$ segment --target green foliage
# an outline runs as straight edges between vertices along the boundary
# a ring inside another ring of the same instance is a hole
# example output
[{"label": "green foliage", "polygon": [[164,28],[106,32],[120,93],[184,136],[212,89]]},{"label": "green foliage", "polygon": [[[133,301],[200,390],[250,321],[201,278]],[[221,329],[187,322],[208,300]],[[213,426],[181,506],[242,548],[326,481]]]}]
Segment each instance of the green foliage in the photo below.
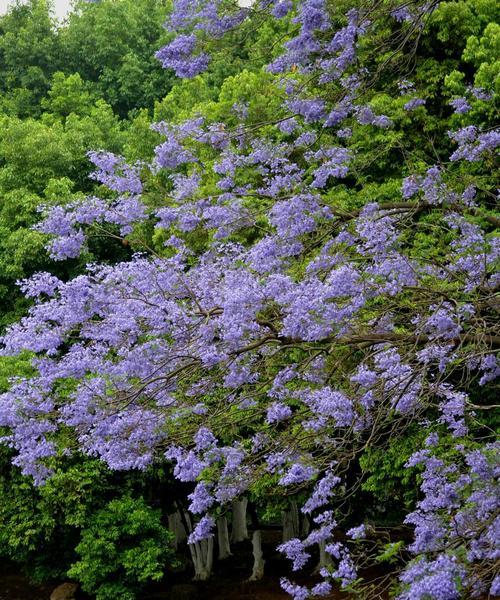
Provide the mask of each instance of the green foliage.
[{"label": "green foliage", "polygon": [[40,581],[52,578],[64,578],[67,567],[74,557],[74,547],[78,540],[77,531],[67,527],[56,511],[44,499],[41,491],[33,488],[32,480],[22,476],[10,464],[12,457],[7,449],[0,447],[0,506],[0,555],[20,564],[28,570],[31,579]]},{"label": "green foliage", "polygon": [[477,72],[475,78],[475,85],[487,89],[495,90],[498,93],[500,89],[500,25],[494,22],[488,24],[480,36],[472,36],[467,40],[467,44],[463,54],[463,59],[477,67]]},{"label": "green foliage", "polygon": [[[89,192],[93,186],[88,177],[91,168],[86,153],[93,148],[102,148],[118,151],[125,138],[121,124],[108,105],[100,100],[91,106],[87,105],[88,114],[83,116],[72,112],[63,121],[53,113],[45,120],[25,119],[9,116],[0,117],[0,328],[22,314],[28,304],[20,298],[16,284],[17,280],[22,279],[37,271],[51,269],[56,275],[64,276],[75,268],[75,261],[52,266],[44,247],[46,241],[43,235],[32,229],[39,219],[38,206],[53,202],[68,202],[83,192]],[[51,98],[56,102],[62,97],[55,95]]]},{"label": "green foliage", "polygon": [[[171,508],[169,499],[156,489],[157,484],[164,490],[165,473],[145,475],[111,473],[101,461],[83,457],[61,458],[53,476],[44,486],[35,489],[30,478],[21,476],[18,469],[11,465],[12,456],[9,450],[0,445],[0,558],[7,558],[19,564],[33,580],[64,579],[72,566],[76,570],[72,576],[86,582],[91,590],[104,585],[102,593],[119,580],[126,583],[128,594],[150,580],[157,581],[165,568],[173,563],[173,554],[170,547],[171,535],[162,524]],[[6,387],[6,373],[27,374],[31,369],[26,355],[17,359],[0,359],[0,390]],[[100,570],[92,561],[100,562],[100,558],[94,552],[104,544],[108,548],[114,547],[113,554],[107,554],[109,563]],[[154,494],[154,499],[150,503],[161,501],[161,510],[151,508],[143,498]],[[81,547],[80,560],[76,551],[77,547]]]},{"label": "green foliage", "polygon": [[49,12],[49,4],[44,0],[30,0],[26,3],[17,2],[6,15],[0,18],[0,89],[3,93],[0,104],[6,111],[20,116],[37,115],[40,111],[40,101],[49,86],[49,81],[59,62],[59,46],[55,26]]},{"label": "green foliage", "polygon": [[406,436],[397,438],[393,441],[389,441],[387,446],[366,448],[360,459],[360,465],[363,473],[366,477],[362,485],[363,490],[372,494],[378,505],[384,507],[384,514],[378,515],[381,520],[392,520],[413,505],[416,499],[417,489],[414,471],[404,467],[406,463],[417,447],[421,446],[423,439],[420,430],[408,430]]},{"label": "green foliage", "polygon": [[155,100],[167,93],[174,80],[172,74],[163,70],[154,56],[154,51],[167,41],[167,34],[162,26],[167,14],[167,3],[156,0],[123,0],[119,2],[105,0],[98,3],[93,3],[82,1],[77,4],[78,9],[70,14],[67,26],[61,29],[59,36],[65,72],[78,72],[84,80],[94,82],[94,90],[122,116],[126,116],[130,110],[142,107],[152,107]]},{"label": "green foliage", "polygon": [[167,14],[167,5],[159,0],[119,1],[105,0],[99,3],[79,2],[76,10],[72,12],[67,23],[57,26],[50,12],[50,4],[45,0],[31,0],[26,3],[18,3],[4,16],[0,17],[0,89],[3,93],[0,103],[0,110],[22,117],[39,116],[44,107],[42,100],[49,88],[54,74],[61,72],[68,77],[78,74],[95,94],[110,104],[116,112],[125,117],[129,111],[139,107],[152,107],[155,100],[164,95],[172,85],[173,75],[163,70],[154,56],[154,51],[166,41],[166,33],[162,26]]},{"label": "green foliage", "polygon": [[125,496],[111,502],[92,517],[87,527],[83,532],[80,543],[76,547],[76,551],[80,556],[80,560],[74,563],[68,572],[69,576],[81,582],[84,591],[95,594],[97,600],[133,600],[142,584],[150,580],[157,581],[161,579],[166,562],[172,559],[172,551],[169,546],[172,536],[161,523],[160,512],[152,509],[141,499],[135,499]]},{"label": "green foliage", "polygon": [[83,81],[79,73],[75,73],[67,76],[62,72],[59,71],[54,74],[51,87],[47,94],[46,98],[42,99],[41,106],[48,112],[60,117],[66,117],[73,113],[83,116],[90,114],[94,99],[92,94],[88,90],[90,86]]},{"label": "green foliage", "polygon": [[382,552],[378,554],[376,558],[377,562],[390,562],[388,563],[396,562],[400,556],[400,552],[404,547],[404,541],[399,541],[385,544]]},{"label": "green foliage", "polygon": [[0,393],[7,391],[10,386],[9,379],[15,376],[20,377],[27,377],[33,374],[34,370],[31,361],[31,355],[25,353],[14,357],[0,356]]}]

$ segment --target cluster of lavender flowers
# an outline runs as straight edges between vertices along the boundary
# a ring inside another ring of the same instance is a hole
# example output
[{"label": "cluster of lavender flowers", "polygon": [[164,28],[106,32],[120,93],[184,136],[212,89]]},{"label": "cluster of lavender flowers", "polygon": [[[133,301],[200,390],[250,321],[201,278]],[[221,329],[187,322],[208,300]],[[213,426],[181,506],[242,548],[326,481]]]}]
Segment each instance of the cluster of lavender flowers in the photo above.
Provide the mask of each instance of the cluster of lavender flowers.
[{"label": "cluster of lavender flowers", "polygon": [[[499,443],[492,443],[476,449],[455,443],[449,448],[445,458],[437,457],[438,435],[433,433],[426,440],[427,448],[416,452],[410,459],[408,466],[422,465],[422,490],[425,494],[414,512],[407,516],[406,521],[415,527],[415,540],[409,549],[419,557],[413,561],[401,578],[405,586],[405,591],[400,598],[406,599],[434,597],[439,598],[460,598],[462,590],[469,589],[471,597],[479,597],[484,594],[499,594],[499,576],[491,581],[492,573],[485,577],[482,568],[488,572],[498,559],[500,551],[499,525],[500,487],[498,480],[500,474]],[[477,564],[477,569],[469,574],[464,567],[463,554],[469,562]],[[450,444],[441,444],[439,453]]]},{"label": "cluster of lavender flowers", "polygon": [[[330,565],[320,570],[324,580],[310,590],[284,579],[283,586],[295,599],[328,595],[334,579],[346,587],[358,577],[348,545],[334,540],[337,521],[331,506],[361,438],[379,440],[380,424],[416,422],[434,412],[428,426],[455,438],[462,470],[433,455],[429,446],[413,458],[409,466],[424,464],[421,502],[407,519],[417,529],[412,551],[419,556],[403,573],[401,599],[459,598],[461,588],[479,592],[499,585],[486,565],[497,557],[498,521],[492,461],[497,447],[489,445],[472,450],[464,444],[474,412],[467,390],[455,384],[463,370],[484,385],[500,374],[493,350],[499,346],[490,305],[499,280],[495,269],[500,247],[474,219],[475,192],[436,164],[405,178],[397,203],[372,203],[351,212],[338,207],[328,193],[335,182],[346,178],[356,157],[348,145],[352,127],[393,128],[390,117],[376,114],[363,97],[363,82],[369,76],[355,64],[359,39],[370,32],[371,22],[359,11],[351,10],[340,27],[331,18],[327,0],[305,0],[296,3],[264,1],[257,8],[280,19],[289,14],[298,34],[286,43],[284,54],[269,66],[278,83],[289,70],[282,113],[265,135],[196,118],[181,124],[157,123],[152,127],[164,137],[151,164],[130,165],[112,154],[93,152],[94,177],[111,191],[107,199],[96,198],[48,210],[38,229],[50,235],[49,250],[57,260],[77,256],[96,227],[117,224],[124,237],[146,219],[167,232],[168,258],[143,253],[116,265],[89,265],[87,272],[65,283],[46,273],[20,283],[27,296],[36,299],[28,314],[2,338],[2,353],[34,352],[35,376],[17,380],[0,399],[0,425],[8,430],[2,440],[17,450],[15,464],[42,484],[72,435],[80,451],[103,459],[113,469],[143,469],[156,460],[171,460],[176,478],[193,484],[189,509],[199,520],[190,537],[191,544],[214,535],[214,508],[240,498],[265,476],[287,495],[309,492],[301,512],[312,517],[313,529],[304,539],[293,538],[280,547],[297,571],[307,563],[312,545],[323,543]],[[243,22],[252,11],[235,7],[225,14],[222,1],[176,0],[168,27],[181,34],[157,53],[163,64],[187,78],[205,70],[210,58],[198,51],[200,35],[220,37]],[[498,142],[498,133],[467,127],[449,135],[459,144],[449,164],[488,158]],[[418,216],[430,210],[447,236],[433,261],[418,254]],[[140,171],[164,175],[171,186],[166,205],[151,211],[144,202]],[[182,234],[198,229],[206,232],[208,242],[196,256]],[[303,82],[313,76],[320,92],[335,86],[341,95],[309,96]],[[384,16],[406,27],[406,18],[394,7]],[[209,185],[201,154],[214,156]],[[361,543],[366,530],[362,526],[351,529],[350,539]],[[241,241],[252,227],[259,231],[249,244]],[[423,103],[413,98],[407,111]]]}]

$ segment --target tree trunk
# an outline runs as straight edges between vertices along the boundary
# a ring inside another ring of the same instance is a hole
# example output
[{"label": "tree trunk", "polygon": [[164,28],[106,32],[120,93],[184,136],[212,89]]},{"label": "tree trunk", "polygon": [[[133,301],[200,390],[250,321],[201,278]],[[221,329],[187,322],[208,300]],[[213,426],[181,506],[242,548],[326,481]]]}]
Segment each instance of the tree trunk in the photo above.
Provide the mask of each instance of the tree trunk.
[{"label": "tree trunk", "polygon": [[300,537],[304,538],[307,537],[310,531],[310,520],[308,516],[307,515],[303,515],[301,524],[300,529]]},{"label": "tree trunk", "polygon": [[228,529],[227,518],[225,517],[220,517],[217,521],[218,548],[218,557],[220,561],[232,555],[230,546]]},{"label": "tree trunk", "polygon": [[193,563],[195,574],[193,580],[198,581],[204,581],[208,580],[211,574],[213,562],[213,538],[209,538],[200,541],[193,544],[189,544],[189,547]]},{"label": "tree trunk", "polygon": [[[188,544],[193,564],[195,574],[194,575],[193,580],[198,581],[203,581],[208,580],[211,574],[213,563],[213,537],[211,538],[202,540],[193,544]],[[186,528],[190,534],[193,530],[192,521],[189,514],[186,510],[184,513],[184,528]]]},{"label": "tree trunk", "polygon": [[283,543],[288,541],[291,539],[299,537],[300,532],[299,523],[299,515],[298,508],[296,502],[291,502],[288,510],[282,512],[282,527],[283,525],[282,539]]},{"label": "tree trunk", "polygon": [[174,546],[177,550],[178,545],[184,541],[185,541],[187,537],[187,533],[184,525],[179,511],[177,511],[168,515],[168,527],[170,531],[174,534]]},{"label": "tree trunk", "polygon": [[315,573],[319,573],[321,569],[329,566],[332,564],[332,560],[330,556],[325,550],[326,544],[325,540],[318,543],[319,549],[319,560],[317,565],[314,571]]},{"label": "tree trunk", "polygon": [[232,513],[233,517],[232,523],[231,542],[236,543],[240,542],[248,538],[247,522],[246,517],[246,512],[248,501],[246,498],[241,498],[243,499],[233,501],[233,509]]},{"label": "tree trunk", "polygon": [[254,560],[252,573],[248,581],[257,581],[263,578],[264,574],[264,568],[265,562],[263,558],[262,545],[262,538],[260,530],[255,530],[252,536],[253,558]]}]

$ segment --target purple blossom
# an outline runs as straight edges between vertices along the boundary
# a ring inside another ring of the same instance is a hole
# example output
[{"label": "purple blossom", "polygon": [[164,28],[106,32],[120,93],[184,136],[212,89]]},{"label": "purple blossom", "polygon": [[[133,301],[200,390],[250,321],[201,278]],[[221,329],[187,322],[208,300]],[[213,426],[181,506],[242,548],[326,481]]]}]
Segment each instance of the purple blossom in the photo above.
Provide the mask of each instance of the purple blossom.
[{"label": "purple blossom", "polygon": [[400,81],[399,81],[397,85],[401,95],[407,94],[415,91],[415,84],[409,80],[405,79]]},{"label": "purple blossom", "polygon": [[439,435],[435,432],[431,432],[427,437],[425,441],[425,445],[428,447],[433,447],[437,445],[439,440]]},{"label": "purple blossom", "polygon": [[[186,132],[181,129],[175,127],[169,126],[164,123],[157,123],[152,126],[152,129],[157,131],[166,137],[166,141],[159,145],[155,149],[155,165],[159,168],[173,169],[182,164],[194,162],[195,158],[193,154],[182,146],[182,142],[186,136]],[[197,130],[199,123],[195,121],[190,129],[190,133]]]},{"label": "purple blossom", "polygon": [[199,187],[201,179],[198,173],[194,173],[189,176],[176,173],[170,176],[174,186],[173,191],[173,197],[178,201],[184,201],[188,199],[192,199]]},{"label": "purple blossom", "polygon": [[[349,102],[344,100],[344,101],[336,105],[336,107],[330,112],[326,118],[324,123],[324,127],[332,127],[337,126],[343,122],[350,115],[353,110],[353,105]],[[346,130],[350,128],[345,128]]]},{"label": "purple blossom", "polygon": [[323,216],[327,216],[328,213],[321,208],[315,195],[304,194],[295,196],[286,201],[276,202],[270,212],[270,223],[276,227],[278,235],[289,238],[293,238],[310,232],[315,229],[317,220]]},{"label": "purple blossom", "polygon": [[196,444],[197,450],[205,450],[213,447],[216,445],[217,441],[214,435],[209,429],[205,427],[201,427],[194,436],[194,440]]},{"label": "purple blossom", "polygon": [[34,274],[30,279],[25,279],[18,282],[19,287],[26,297],[37,298],[44,294],[52,298],[62,284],[61,280],[49,273],[44,272]]},{"label": "purple blossom", "polygon": [[280,19],[286,16],[293,8],[293,4],[291,0],[279,0],[273,4],[272,15],[277,18]]},{"label": "purple blossom", "polygon": [[172,68],[178,77],[185,78],[191,78],[206,70],[210,59],[208,55],[204,53],[194,54],[197,43],[196,35],[193,34],[189,35],[179,35],[173,41],[156,52],[155,56],[161,63],[164,68]]},{"label": "purple blossom", "polygon": [[440,555],[433,561],[429,563],[426,559],[422,559],[407,569],[401,577],[402,582],[408,586],[406,590],[398,598],[398,600],[424,600],[429,597],[435,598],[437,600],[459,600],[460,596],[460,582],[464,576],[464,570],[454,559],[444,555]]},{"label": "purple blossom", "polygon": [[490,588],[489,593],[494,596],[496,595],[500,595],[500,575],[496,575],[492,583]]},{"label": "purple blossom", "polygon": [[48,247],[49,253],[52,258],[57,261],[78,257],[81,253],[86,240],[84,232],[80,229],[76,229],[69,235],[57,237],[49,242]]},{"label": "purple blossom", "polygon": [[489,101],[494,97],[492,96],[494,95],[480,87],[476,87],[471,89],[471,92],[476,99],[484,101]]},{"label": "purple blossom", "polygon": [[357,118],[358,122],[362,125],[371,125],[382,128],[386,128],[392,126],[392,121],[387,116],[383,115],[375,115],[371,107],[367,106],[362,106],[357,108]]},{"label": "purple blossom", "polygon": [[309,596],[309,589],[305,586],[300,585],[291,583],[287,578],[281,578],[280,581],[281,588],[293,598],[293,600],[306,600]]},{"label": "purple blossom", "polygon": [[337,566],[337,569],[332,573],[333,577],[340,579],[342,587],[346,587],[354,581],[355,581],[357,577],[357,573],[353,562],[349,555],[344,555],[341,559]]},{"label": "purple blossom", "polygon": [[351,160],[351,154],[348,149],[337,147],[333,147],[320,150],[312,154],[307,158],[321,161],[321,166],[313,172],[314,179],[311,185],[315,188],[325,188],[329,177],[341,178],[346,177],[348,170],[348,165]]},{"label": "purple blossom", "polygon": [[314,597],[321,597],[329,595],[332,591],[332,585],[328,582],[326,580],[315,585],[311,588],[311,595]]},{"label": "purple blossom", "polygon": [[402,190],[402,194],[403,198],[408,199],[412,197],[420,191],[422,182],[421,179],[413,175],[410,176],[403,179]]},{"label": "purple blossom", "polygon": [[142,194],[142,182],[139,175],[140,167],[140,163],[133,166],[128,166],[123,158],[112,153],[100,151],[102,152],[89,152],[88,156],[91,162],[96,166],[96,170],[90,174],[90,177],[105,185],[110,189],[119,193]]},{"label": "purple blossom", "polygon": [[347,427],[353,424],[355,418],[355,414],[352,400],[347,397],[343,392],[332,390],[327,386],[319,390],[313,391],[309,393],[304,397],[304,401],[311,409],[315,414],[326,417],[330,417],[337,427]]},{"label": "purple blossom", "polygon": [[299,484],[312,480],[315,476],[317,471],[314,467],[297,463],[291,467],[283,477],[281,477],[279,481],[280,485],[285,486]]},{"label": "purple blossom", "polygon": [[194,544],[203,540],[208,539],[214,536],[213,530],[215,526],[215,522],[213,518],[209,515],[204,515],[201,519],[196,525],[194,529],[188,538],[188,544]]},{"label": "purple blossom", "polygon": [[337,129],[336,136],[342,139],[347,139],[351,137],[352,137],[352,129],[350,128],[343,128],[338,130]]},{"label": "purple blossom", "polygon": [[291,112],[295,113],[303,117],[306,123],[311,123],[319,121],[325,117],[325,101],[318,99],[295,99],[287,101],[287,106]]},{"label": "purple blossom", "polygon": [[294,538],[277,547],[278,551],[284,554],[288,559],[292,561],[292,567],[294,571],[300,570],[308,561],[310,557],[310,553],[306,552],[303,544],[298,538]]},{"label": "purple blossom", "polygon": [[404,5],[394,9],[391,13],[391,14],[396,21],[401,22],[406,21],[410,21],[414,18],[406,5]]},{"label": "purple blossom", "polygon": [[460,97],[450,101],[450,105],[453,107],[456,114],[464,114],[468,112],[471,108],[470,104],[469,104],[465,98],[461,97]]},{"label": "purple blossom", "polygon": [[197,514],[205,512],[214,504],[215,500],[214,496],[210,492],[210,486],[203,482],[199,482],[196,486],[194,490],[188,497],[191,502],[189,506],[189,509],[192,513]]},{"label": "purple blossom", "polygon": [[412,99],[405,103],[404,108],[407,111],[412,111],[416,109],[421,106],[425,105],[426,102],[425,99],[417,98],[412,98]]},{"label": "purple blossom", "polygon": [[471,162],[476,162],[480,160],[482,154],[496,150],[500,144],[500,132],[494,129],[485,133],[479,133],[475,126],[470,125],[463,128],[455,132],[449,132],[449,137],[459,145],[457,149],[450,157],[450,161],[464,160]]},{"label": "purple blossom", "polygon": [[480,365],[483,374],[479,381],[479,385],[484,385],[489,382],[494,380],[500,376],[500,365],[497,358],[494,354],[488,354],[482,358]]},{"label": "purple blossom", "polygon": [[297,120],[293,117],[284,120],[279,123],[278,126],[279,129],[282,133],[289,134],[293,133],[297,128],[298,126]]},{"label": "purple blossom", "polygon": [[[229,102],[230,122],[206,122],[200,116],[181,123],[156,123],[152,127],[162,138],[151,164],[127,164],[122,157],[106,152],[93,152],[94,178],[112,193],[47,209],[38,230],[52,236],[49,245],[54,258],[78,257],[94,224],[113,223],[125,236],[154,216],[167,239],[165,253],[136,255],[123,262],[88,266],[86,272],[66,282],[48,274],[38,274],[20,285],[33,301],[25,317],[2,336],[2,355],[32,352],[34,373],[13,382],[0,399],[0,425],[21,469],[41,484],[50,474],[52,458],[69,452],[69,438],[86,454],[102,459],[112,469],[144,469],[156,460],[171,460],[175,479],[190,485],[189,510],[201,518],[188,540],[192,545],[213,535],[214,518],[205,513],[255,491],[262,472],[272,474],[283,494],[307,493],[301,508],[314,527],[303,541],[293,538],[280,547],[298,570],[306,564],[310,546],[320,543],[337,563],[320,571],[324,580],[310,589],[285,581],[282,586],[297,599],[330,594],[332,577],[346,586],[357,578],[354,558],[340,542],[333,541],[333,504],[342,503],[359,481],[348,457],[369,439],[372,445],[385,440],[385,428],[397,437],[400,422],[421,428],[425,443],[406,464],[420,471],[420,496],[405,521],[415,529],[409,550],[420,556],[402,573],[402,599],[456,598],[474,579],[478,564],[498,560],[498,447],[474,437],[466,428],[474,413],[462,381],[486,385],[500,374],[489,333],[494,331],[492,304],[500,246],[485,224],[483,178],[499,132],[470,124],[448,135],[458,145],[450,160],[476,163],[473,172],[443,164],[426,166],[402,180],[403,200],[419,197],[419,205],[384,198],[391,181],[365,184],[363,144],[355,140],[361,160],[342,187],[333,179],[347,177],[355,151],[331,143],[352,137],[351,124],[391,127],[392,121],[361,102],[370,73],[357,67],[372,44],[357,45],[372,27],[357,10],[348,10],[342,23],[332,20],[327,0],[262,0],[258,8],[279,19],[290,11],[293,32],[269,71],[283,74],[285,102],[264,128],[254,129],[246,102]],[[220,0],[175,0],[167,27],[178,36],[157,53],[162,63],[185,77],[207,69],[210,44],[243,22],[250,11]],[[165,205],[151,209],[141,200],[143,175],[164,193]],[[430,7],[401,6],[393,12],[397,19],[417,23]],[[412,84],[402,81],[399,92],[408,96],[406,111],[423,105]],[[427,226],[445,234],[428,250]],[[477,582],[477,590],[498,587],[490,575]],[[348,530],[350,539],[362,539],[364,525]],[[455,99],[456,113],[463,114],[467,100]],[[395,162],[392,182],[402,177]]]},{"label": "purple blossom", "polygon": [[351,382],[356,383],[361,386],[367,388],[371,388],[376,383],[378,378],[376,372],[368,368],[366,365],[362,364],[358,368],[355,374],[350,378]]},{"label": "purple blossom", "polygon": [[292,415],[292,411],[290,407],[284,404],[275,402],[269,407],[267,411],[267,419],[266,419],[269,424],[277,423],[284,420],[289,419]]},{"label": "purple blossom", "polygon": [[327,472],[316,484],[312,493],[302,508],[302,512],[309,514],[314,510],[322,507],[327,504],[334,493],[334,489],[341,481],[340,477],[336,476],[331,472]]},{"label": "purple blossom", "polygon": [[165,454],[168,459],[175,460],[176,464],[174,468],[174,475],[181,481],[195,481],[205,467],[205,463],[200,460],[193,451],[183,452],[179,449],[175,448],[171,448]]},{"label": "purple blossom", "polygon": [[362,524],[358,526],[350,529],[346,532],[346,535],[350,537],[351,539],[356,540],[364,538],[366,535],[366,528],[364,524]]},{"label": "purple blossom", "polygon": [[439,396],[444,399],[440,404],[441,416],[439,422],[447,424],[455,437],[463,437],[467,432],[467,428],[464,420],[466,404],[468,398],[465,393],[452,390],[447,385],[442,385],[439,390]]},{"label": "purple blossom", "polygon": [[231,12],[225,13],[222,9],[221,0],[175,0],[173,7],[165,26],[171,31],[177,32],[184,29],[198,29],[206,31],[209,35],[217,38],[222,36],[228,31],[236,27],[245,17],[247,13],[247,9],[237,9]]}]

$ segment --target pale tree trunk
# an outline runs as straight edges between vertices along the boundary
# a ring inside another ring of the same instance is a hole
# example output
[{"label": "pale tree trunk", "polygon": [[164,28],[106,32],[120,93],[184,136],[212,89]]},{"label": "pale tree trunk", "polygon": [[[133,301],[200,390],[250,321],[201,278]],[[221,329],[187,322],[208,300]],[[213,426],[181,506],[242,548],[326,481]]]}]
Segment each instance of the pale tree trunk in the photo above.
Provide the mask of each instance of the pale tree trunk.
[{"label": "pale tree trunk", "polygon": [[181,515],[179,511],[177,511],[168,515],[168,527],[170,531],[174,534],[174,546],[176,550],[179,544],[186,540],[187,534],[185,527],[182,521]]},{"label": "pale tree trunk", "polygon": [[213,538],[209,538],[200,541],[193,544],[189,544],[190,551],[194,567],[195,574],[193,580],[198,581],[203,581],[208,580],[211,574],[213,562]]},{"label": "pale tree trunk", "polygon": [[318,543],[319,549],[319,560],[317,565],[314,571],[315,573],[319,573],[321,569],[329,566],[332,564],[332,560],[330,556],[326,551],[326,541],[322,541]]},{"label": "pale tree trunk", "polygon": [[262,536],[260,530],[255,530],[252,536],[253,558],[254,560],[252,573],[248,581],[257,581],[263,578],[264,574],[264,568],[265,562],[263,558],[262,545]]},{"label": "pale tree trunk", "polygon": [[[195,573],[193,579],[196,581],[203,581],[208,580],[211,574],[213,563],[213,538],[208,538],[192,544],[188,544],[192,560]],[[184,513],[186,527],[190,534],[193,530],[192,522],[188,512]]]},{"label": "pale tree trunk", "polygon": [[218,556],[219,560],[222,560],[232,555],[230,546],[228,529],[227,518],[225,517],[220,517],[217,522],[218,547],[219,551]]},{"label": "pale tree trunk", "polygon": [[241,498],[243,499],[233,501],[232,513],[233,517],[232,523],[231,542],[236,543],[240,542],[248,538],[246,514],[248,501],[246,498]]},{"label": "pale tree trunk", "polygon": [[291,502],[288,510],[282,512],[282,525],[283,529],[282,534],[282,539],[283,543],[288,541],[291,539],[299,537],[300,532],[299,519],[299,515],[298,508],[296,502]]}]

